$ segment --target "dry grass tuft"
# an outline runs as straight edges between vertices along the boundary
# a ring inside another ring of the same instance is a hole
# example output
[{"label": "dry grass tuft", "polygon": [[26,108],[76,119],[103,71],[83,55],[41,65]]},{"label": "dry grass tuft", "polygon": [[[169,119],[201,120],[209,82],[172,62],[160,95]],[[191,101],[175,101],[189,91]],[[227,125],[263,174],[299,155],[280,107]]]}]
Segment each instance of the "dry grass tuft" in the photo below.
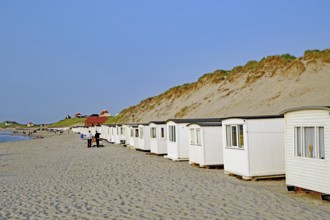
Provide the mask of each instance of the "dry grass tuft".
[{"label": "dry grass tuft", "polygon": [[299,60],[296,60],[289,65],[289,66],[284,69],[284,75],[289,76],[300,76],[306,69],[305,65]]}]

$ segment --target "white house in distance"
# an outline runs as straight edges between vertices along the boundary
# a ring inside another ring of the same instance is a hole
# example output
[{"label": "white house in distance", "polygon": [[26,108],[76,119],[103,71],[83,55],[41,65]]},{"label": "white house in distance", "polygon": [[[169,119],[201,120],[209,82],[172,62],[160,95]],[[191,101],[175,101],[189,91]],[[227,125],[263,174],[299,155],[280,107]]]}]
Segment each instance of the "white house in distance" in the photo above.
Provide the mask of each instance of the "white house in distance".
[{"label": "white house in distance", "polygon": [[107,111],[109,110],[104,109],[104,111],[103,109],[99,115],[101,117],[105,116],[108,117],[112,115]]},{"label": "white house in distance", "polygon": [[273,116],[261,116],[239,117],[226,118],[222,120],[223,142],[224,164],[224,172],[227,174],[232,174],[240,176],[244,179],[251,179],[255,177],[259,178],[264,177],[284,176],[285,172],[284,141],[284,115],[275,115]]},{"label": "white house in distance", "polygon": [[149,121],[150,135],[150,152],[155,154],[164,155],[162,154],[166,155],[167,153],[166,131],[166,122],[164,121],[151,121],[150,123]]},{"label": "white house in distance", "polygon": [[285,149],[286,171],[286,183],[288,187],[288,190],[294,190],[297,188],[319,192],[322,194],[322,198],[326,200],[330,200],[330,107],[315,106],[317,107],[304,107],[294,108],[283,111],[285,118]]},{"label": "white house in distance", "polygon": [[197,164],[201,167],[219,165],[223,165],[223,164],[222,127],[221,121],[217,122],[198,122],[192,123],[187,125],[189,132],[189,164]]},{"label": "white house in distance", "polygon": [[171,159],[175,161],[184,160],[189,160],[189,143],[188,136],[189,138],[187,125],[191,123],[200,122],[218,122],[222,119],[205,118],[203,119],[171,119],[166,121],[167,131],[167,155],[164,157]]}]

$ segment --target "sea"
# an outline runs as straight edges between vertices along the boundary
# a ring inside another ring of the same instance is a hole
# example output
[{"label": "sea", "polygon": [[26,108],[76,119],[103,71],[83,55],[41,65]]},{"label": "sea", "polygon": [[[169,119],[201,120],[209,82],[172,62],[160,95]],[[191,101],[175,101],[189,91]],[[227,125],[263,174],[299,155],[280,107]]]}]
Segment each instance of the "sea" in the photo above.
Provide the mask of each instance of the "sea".
[{"label": "sea", "polygon": [[14,133],[11,131],[0,131],[0,143],[5,142],[10,142],[17,141],[28,140],[32,139],[32,137],[19,135]]}]

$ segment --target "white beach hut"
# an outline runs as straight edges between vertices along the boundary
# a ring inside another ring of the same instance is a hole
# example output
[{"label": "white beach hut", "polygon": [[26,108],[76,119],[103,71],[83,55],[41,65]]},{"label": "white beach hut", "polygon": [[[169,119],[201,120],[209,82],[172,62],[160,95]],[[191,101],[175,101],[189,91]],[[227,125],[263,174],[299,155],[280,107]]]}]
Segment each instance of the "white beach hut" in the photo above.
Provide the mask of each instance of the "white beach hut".
[{"label": "white beach hut", "polygon": [[138,125],[132,124],[128,125],[129,127],[129,131],[130,135],[128,145],[134,147],[134,148],[139,146],[138,145],[139,139],[138,141],[139,133],[138,126]]},{"label": "white beach hut", "polygon": [[138,125],[139,135],[139,142],[137,147],[136,145],[136,149],[138,149],[144,151],[150,151],[150,137],[149,124],[140,124]]},{"label": "white beach hut", "polygon": [[126,130],[124,125],[122,124],[118,124],[118,128],[117,126],[118,132],[119,144],[125,144],[126,136]]},{"label": "white beach hut", "polygon": [[113,124],[109,124],[107,125],[108,127],[108,142],[113,143],[111,144],[115,143],[115,125]]},{"label": "white beach hut", "polygon": [[221,120],[219,119],[215,119],[206,118],[202,119],[171,119],[166,121],[167,131],[167,154],[165,157],[176,161],[179,160],[188,160],[189,158],[189,143],[188,136],[189,138],[187,125],[191,123],[200,122],[216,122]]},{"label": "white beach hut", "polygon": [[115,124],[114,129],[114,142],[115,144],[119,144],[121,143],[122,133],[121,125],[119,124]]},{"label": "white beach hut", "polygon": [[284,153],[284,119],[283,115],[277,115],[273,116],[260,116],[227,118],[222,120],[223,139],[224,169],[225,173],[238,175],[245,179],[250,179],[257,177],[284,176],[285,172]]},{"label": "white beach hut", "polygon": [[199,122],[188,124],[187,126],[189,130],[189,164],[197,164],[201,167],[219,165],[223,165],[223,150],[222,141],[223,143],[222,136],[222,125],[220,119],[219,122]]},{"label": "white beach hut", "polygon": [[153,122],[149,122],[150,134],[150,152],[156,154],[162,155],[166,155],[167,153],[167,149],[166,130],[166,122],[164,121],[151,121]]},{"label": "white beach hut", "polygon": [[109,127],[106,125],[102,124],[101,127],[101,129],[100,134],[101,132],[100,138],[104,140],[107,140],[108,142],[109,136],[109,132],[108,134]]},{"label": "white beach hut", "polygon": [[283,111],[285,118],[285,150],[286,172],[286,183],[289,190],[293,190],[297,188],[301,188],[322,193],[322,199],[330,200],[330,107],[323,107],[302,107],[290,109]]},{"label": "white beach hut", "polygon": [[130,125],[128,124],[123,124],[122,126],[124,134],[122,135],[123,139],[123,143],[125,147],[126,146],[129,145],[130,137]]}]

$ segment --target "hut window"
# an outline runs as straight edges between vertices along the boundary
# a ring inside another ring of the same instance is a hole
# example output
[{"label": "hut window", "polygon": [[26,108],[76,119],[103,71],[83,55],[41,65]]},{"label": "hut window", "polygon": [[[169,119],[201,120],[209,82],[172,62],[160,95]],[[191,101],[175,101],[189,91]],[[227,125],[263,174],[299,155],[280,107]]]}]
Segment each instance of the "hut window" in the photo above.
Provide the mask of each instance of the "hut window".
[{"label": "hut window", "polygon": [[239,127],[239,146],[241,149],[244,145],[244,140],[243,129],[243,125],[239,125],[238,129]]},{"label": "hut window", "polygon": [[312,127],[308,126],[310,127],[295,127],[294,130],[295,134],[294,135],[295,142],[294,143],[294,148],[295,156],[302,157],[312,158],[325,159],[324,140],[324,127]]},{"label": "hut window", "polygon": [[321,159],[325,159],[325,154],[324,139],[324,127],[320,127],[318,128],[319,148],[319,158]]},{"label": "hut window", "polygon": [[200,129],[196,129],[196,145],[199,145],[200,147],[201,143],[201,133]]},{"label": "hut window", "polygon": [[165,135],[164,134],[164,128],[161,128],[161,136],[163,139]]},{"label": "hut window", "polygon": [[296,127],[295,130],[295,155],[298,156],[302,156],[302,146],[301,133],[301,129],[300,127]]},{"label": "hut window", "polygon": [[172,142],[176,142],[176,137],[175,126],[171,126],[170,124],[169,129],[169,141]]},{"label": "hut window", "polygon": [[134,137],[134,130],[132,129],[130,129],[130,136],[133,137]]},{"label": "hut window", "polygon": [[305,156],[307,157],[314,158],[315,156],[315,134],[314,127],[305,127],[304,130],[304,144]]},{"label": "hut window", "polygon": [[195,145],[195,129],[190,129],[190,143],[191,145]]},{"label": "hut window", "polygon": [[226,127],[226,145],[228,146],[232,146],[231,141],[231,127],[232,126],[228,125]]},{"label": "hut window", "polygon": [[244,148],[244,140],[243,125],[227,125],[226,128],[226,141],[227,147],[238,148]]},{"label": "hut window", "polygon": [[151,138],[156,138],[156,128],[155,127],[152,127],[150,128]]},{"label": "hut window", "polygon": [[137,129],[135,129],[135,137],[139,137],[139,130]]},{"label": "hut window", "polygon": [[237,126],[232,126],[231,129],[232,134],[231,132],[231,137],[232,141],[231,139],[232,146],[237,146]]},{"label": "hut window", "polygon": [[139,128],[139,134],[141,140],[143,137],[143,128],[141,128],[143,127]]}]

